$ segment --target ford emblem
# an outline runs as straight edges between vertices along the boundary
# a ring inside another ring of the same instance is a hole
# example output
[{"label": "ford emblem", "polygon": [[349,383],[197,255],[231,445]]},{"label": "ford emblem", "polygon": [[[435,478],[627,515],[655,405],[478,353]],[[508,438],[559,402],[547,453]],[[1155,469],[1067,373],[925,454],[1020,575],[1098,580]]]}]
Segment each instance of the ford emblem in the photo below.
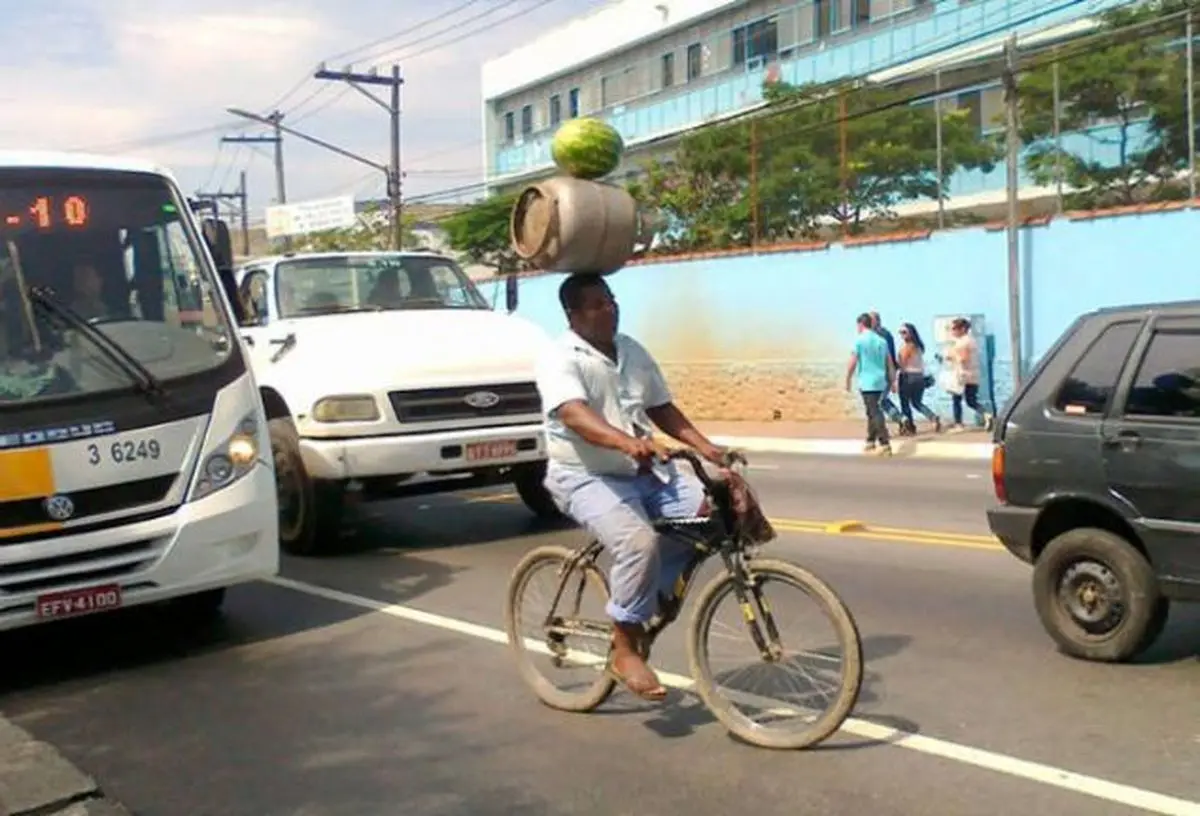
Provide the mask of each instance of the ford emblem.
[{"label": "ford emblem", "polygon": [[487,409],[495,406],[501,401],[501,397],[496,393],[488,391],[478,391],[469,394],[463,398],[464,403],[473,408],[478,409]]},{"label": "ford emblem", "polygon": [[44,510],[49,518],[55,521],[60,522],[70,519],[75,513],[75,506],[72,500],[68,496],[62,495],[56,495],[45,499],[43,503]]}]

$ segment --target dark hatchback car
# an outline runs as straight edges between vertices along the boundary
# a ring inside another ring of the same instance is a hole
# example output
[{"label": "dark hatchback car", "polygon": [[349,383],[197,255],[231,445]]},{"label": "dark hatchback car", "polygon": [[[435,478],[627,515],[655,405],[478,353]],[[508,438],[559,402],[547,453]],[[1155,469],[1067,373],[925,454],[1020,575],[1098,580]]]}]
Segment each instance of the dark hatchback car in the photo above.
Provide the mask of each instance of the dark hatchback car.
[{"label": "dark hatchback car", "polygon": [[1001,414],[995,426],[992,476],[999,505],[988,511],[990,529],[1014,555],[1033,566],[1033,601],[1044,627],[1066,654],[1090,660],[1124,662],[1148,648],[1163,631],[1171,601],[1200,601],[1200,300],[1105,309],[1082,315],[1058,339]]}]

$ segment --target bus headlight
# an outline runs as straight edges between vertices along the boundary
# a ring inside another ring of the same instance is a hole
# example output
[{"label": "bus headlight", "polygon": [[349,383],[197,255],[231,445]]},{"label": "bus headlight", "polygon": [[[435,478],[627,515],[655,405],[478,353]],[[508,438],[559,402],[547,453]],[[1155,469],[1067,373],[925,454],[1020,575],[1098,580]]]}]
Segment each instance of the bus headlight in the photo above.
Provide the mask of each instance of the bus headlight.
[{"label": "bus headlight", "polygon": [[345,395],[325,397],[319,400],[313,405],[312,416],[314,420],[324,423],[353,422],[368,422],[377,420],[381,417],[375,397],[368,395]]},{"label": "bus headlight", "polygon": [[192,501],[202,498],[232,484],[252,470],[259,459],[260,450],[258,440],[259,426],[252,413],[242,419],[236,431],[202,461],[190,497]]}]

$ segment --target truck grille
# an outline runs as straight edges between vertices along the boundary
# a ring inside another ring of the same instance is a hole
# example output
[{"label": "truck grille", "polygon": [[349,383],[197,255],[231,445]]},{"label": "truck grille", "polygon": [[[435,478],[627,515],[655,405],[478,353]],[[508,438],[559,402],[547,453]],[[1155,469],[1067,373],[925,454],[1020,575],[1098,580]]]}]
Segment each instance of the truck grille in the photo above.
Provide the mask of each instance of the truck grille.
[{"label": "truck grille", "polygon": [[475,419],[491,419],[541,413],[541,405],[535,384],[531,382],[390,392],[389,399],[400,423],[409,423]]},{"label": "truck grille", "polygon": [[[176,480],[178,473],[163,476],[116,484],[67,494],[73,505],[72,521],[152,504],[162,501]],[[48,513],[43,499],[26,499],[17,501],[0,503],[0,529],[42,524],[54,520]],[[0,546],[7,542],[0,538]]]}]

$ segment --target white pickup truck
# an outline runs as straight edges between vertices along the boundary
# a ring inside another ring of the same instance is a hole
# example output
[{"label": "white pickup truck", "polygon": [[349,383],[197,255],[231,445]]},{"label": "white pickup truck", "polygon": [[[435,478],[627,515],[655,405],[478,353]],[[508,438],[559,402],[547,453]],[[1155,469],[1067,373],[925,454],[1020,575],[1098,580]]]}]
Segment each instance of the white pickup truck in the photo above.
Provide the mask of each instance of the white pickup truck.
[{"label": "white pickup truck", "polygon": [[295,555],[335,551],[348,492],[365,499],[459,490],[497,483],[512,483],[526,505],[540,517],[558,514],[544,487],[545,449],[540,402],[534,381],[535,359],[547,335],[535,325],[511,314],[495,311],[453,259],[429,252],[339,252],[277,256],[250,261],[237,271],[238,293],[247,315],[239,329],[267,410],[279,492],[280,544]]}]

